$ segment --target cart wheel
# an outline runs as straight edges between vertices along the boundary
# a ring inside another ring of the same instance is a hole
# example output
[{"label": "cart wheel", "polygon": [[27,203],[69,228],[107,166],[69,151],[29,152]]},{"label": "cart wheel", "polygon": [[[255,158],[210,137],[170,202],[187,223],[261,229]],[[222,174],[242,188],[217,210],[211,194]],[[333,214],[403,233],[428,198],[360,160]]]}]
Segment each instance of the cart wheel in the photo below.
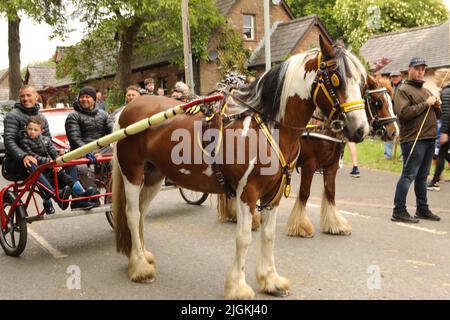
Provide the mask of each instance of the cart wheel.
[{"label": "cart wheel", "polygon": [[[114,220],[112,210],[107,210],[105,213],[106,217],[108,222],[112,228],[112,229],[116,228],[114,226]],[[105,196],[104,199],[104,204],[108,204],[112,202],[112,197],[110,196]],[[111,179],[108,184],[108,188],[107,192],[110,192],[112,189],[112,179]]]},{"label": "cart wheel", "polygon": [[[27,239],[27,221],[22,217],[26,217],[26,212],[24,207],[20,206],[15,209],[15,213],[11,217],[11,218],[8,222],[5,230],[0,227],[1,231],[0,238],[0,244],[5,252],[9,256],[18,257],[24,250],[26,245]],[[4,209],[5,215],[11,206],[16,197],[14,193],[9,191],[4,194]]]},{"label": "cart wheel", "polygon": [[179,191],[183,199],[189,204],[196,205],[200,205],[208,198],[209,194],[190,190],[188,189],[183,188],[179,188]]}]

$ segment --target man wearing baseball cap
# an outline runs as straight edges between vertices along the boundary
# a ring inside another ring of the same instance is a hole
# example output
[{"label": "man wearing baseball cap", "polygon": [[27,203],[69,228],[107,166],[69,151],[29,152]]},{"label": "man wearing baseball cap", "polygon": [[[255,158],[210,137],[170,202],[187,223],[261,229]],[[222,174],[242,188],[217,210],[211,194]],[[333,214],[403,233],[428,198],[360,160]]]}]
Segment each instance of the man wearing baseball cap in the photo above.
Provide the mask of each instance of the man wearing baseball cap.
[{"label": "man wearing baseball cap", "polygon": [[[393,212],[391,220],[412,223],[418,223],[420,219],[439,221],[439,217],[431,212],[428,206],[427,195],[427,179],[430,169],[435,146],[435,140],[437,136],[437,120],[440,116],[440,99],[423,87],[425,71],[427,65],[425,59],[419,57],[411,58],[408,69],[408,78],[398,89],[394,98],[394,110],[399,120],[400,126],[400,141],[403,158],[403,170],[396,187]],[[411,217],[406,208],[406,200],[409,189],[413,181],[416,198],[416,212],[415,217]]]}]

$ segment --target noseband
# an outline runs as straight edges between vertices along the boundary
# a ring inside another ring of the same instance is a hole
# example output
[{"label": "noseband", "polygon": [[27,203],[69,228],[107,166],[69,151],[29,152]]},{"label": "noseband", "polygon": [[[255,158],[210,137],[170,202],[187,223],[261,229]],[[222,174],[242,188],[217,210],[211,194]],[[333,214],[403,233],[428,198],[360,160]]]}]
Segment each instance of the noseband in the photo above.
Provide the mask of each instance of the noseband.
[{"label": "noseband", "polygon": [[[331,123],[330,127],[331,127],[333,131],[342,131],[346,118],[345,114],[357,110],[364,109],[364,100],[358,100],[350,102],[340,103],[335,90],[343,85],[342,78],[337,71],[336,61],[332,60],[326,61],[322,61],[322,53],[319,51],[318,58],[318,70],[312,86],[313,96],[313,102],[316,107],[319,108],[317,100],[318,93],[322,91],[332,107],[331,113],[326,117]],[[337,113],[339,117],[342,113],[344,120],[331,120],[335,113]]]},{"label": "noseband", "polygon": [[[374,126],[379,127],[384,131],[386,131],[385,125],[395,122],[397,118],[395,116],[383,117],[379,117],[377,111],[379,109],[382,107],[382,102],[380,96],[384,95],[388,96],[390,94],[386,88],[378,88],[380,89],[366,90],[365,93],[365,100],[367,101],[369,114],[372,119],[369,126],[374,127]],[[374,98],[371,94],[378,93],[380,94]]]}]

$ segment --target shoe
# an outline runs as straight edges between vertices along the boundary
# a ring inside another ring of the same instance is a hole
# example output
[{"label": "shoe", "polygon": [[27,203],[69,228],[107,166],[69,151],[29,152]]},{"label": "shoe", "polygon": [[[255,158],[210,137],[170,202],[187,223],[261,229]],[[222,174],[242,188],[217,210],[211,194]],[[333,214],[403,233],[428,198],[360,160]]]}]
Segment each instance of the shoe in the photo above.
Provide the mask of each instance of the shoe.
[{"label": "shoe", "polygon": [[427,190],[434,191],[440,191],[440,187],[439,182],[435,182],[431,181],[427,184]]},{"label": "shoe", "polygon": [[71,209],[73,210],[77,209],[86,210],[92,209],[94,206],[94,204],[87,200],[79,200],[77,201],[73,201],[71,204]]},{"label": "shoe", "polygon": [[94,207],[99,207],[101,205],[100,200],[100,199],[98,196],[97,198],[93,198],[88,200]]},{"label": "shoe", "polygon": [[416,211],[415,218],[422,219],[430,220],[435,221],[440,221],[440,217],[434,214],[427,208],[425,209],[421,209]]},{"label": "shoe", "polygon": [[350,171],[350,176],[354,177],[355,178],[359,178],[360,176],[360,172],[357,166],[353,166],[351,173]]},{"label": "shoe", "polygon": [[55,210],[52,203],[50,199],[47,199],[43,201],[43,204],[44,210],[46,213],[47,214],[54,214],[55,212]]},{"label": "shoe", "polygon": [[409,213],[405,210],[404,211],[396,212],[393,213],[391,219],[391,221],[401,222],[410,223],[418,223],[420,219],[411,217]]},{"label": "shoe", "polygon": [[[59,192],[59,198],[62,200],[67,200],[71,196],[72,190],[70,186],[66,186],[61,190]],[[69,202],[66,202],[56,201],[60,208],[63,210],[67,209],[69,205]]]},{"label": "shoe", "polygon": [[88,187],[85,191],[85,192],[80,195],[83,197],[85,197],[93,195],[96,193],[96,189],[95,188],[91,186],[92,187]]}]

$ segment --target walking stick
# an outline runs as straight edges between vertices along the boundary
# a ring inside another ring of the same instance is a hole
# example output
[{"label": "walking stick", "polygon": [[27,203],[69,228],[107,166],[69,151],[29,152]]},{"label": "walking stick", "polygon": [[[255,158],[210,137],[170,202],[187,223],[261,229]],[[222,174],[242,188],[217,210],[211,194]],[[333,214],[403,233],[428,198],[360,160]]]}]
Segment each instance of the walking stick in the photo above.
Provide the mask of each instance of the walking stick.
[{"label": "walking stick", "polygon": [[414,142],[408,157],[406,161],[404,166],[407,167],[407,165],[413,152],[419,136],[426,120],[429,112],[431,108],[431,106],[429,106],[425,116],[420,127],[417,135]]}]

